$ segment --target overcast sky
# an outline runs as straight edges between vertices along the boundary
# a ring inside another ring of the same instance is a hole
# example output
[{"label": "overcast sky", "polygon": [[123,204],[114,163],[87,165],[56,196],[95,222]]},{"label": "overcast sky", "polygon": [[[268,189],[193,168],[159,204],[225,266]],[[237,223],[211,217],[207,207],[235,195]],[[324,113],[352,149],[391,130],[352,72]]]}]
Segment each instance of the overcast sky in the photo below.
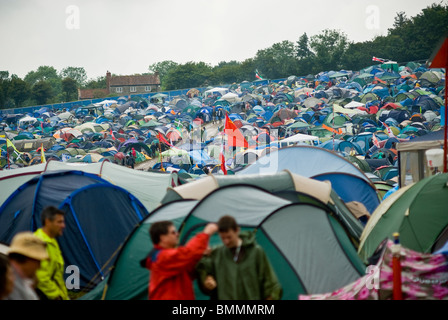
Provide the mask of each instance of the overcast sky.
[{"label": "overcast sky", "polygon": [[[222,61],[242,61],[255,56],[258,50],[267,48],[276,43],[286,40],[296,42],[303,33],[312,36],[326,29],[336,29],[345,33],[350,41],[357,42],[371,40],[378,35],[387,35],[387,29],[392,27],[396,13],[402,11],[411,18],[436,1],[418,0],[322,0],[318,1],[280,0],[73,0],[0,0],[0,71],[8,71],[21,77],[43,65],[52,66],[59,71],[68,66],[84,67],[89,79],[105,75],[107,70],[119,75],[124,75],[148,72],[148,66],[154,63],[170,60],[182,64],[190,61],[207,63],[213,66]],[[380,47],[377,56],[381,57]]]}]

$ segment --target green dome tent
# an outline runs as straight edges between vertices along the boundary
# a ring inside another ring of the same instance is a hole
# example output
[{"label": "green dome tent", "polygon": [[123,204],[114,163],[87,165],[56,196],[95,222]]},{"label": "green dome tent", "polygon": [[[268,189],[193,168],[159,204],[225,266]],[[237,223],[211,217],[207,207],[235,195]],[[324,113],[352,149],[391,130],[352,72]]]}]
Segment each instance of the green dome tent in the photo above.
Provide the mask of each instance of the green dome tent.
[{"label": "green dome tent", "polygon": [[382,202],[374,212],[366,225],[361,237],[361,243],[358,252],[361,258],[365,261],[372,255],[380,243],[387,238],[392,238],[394,232],[399,232],[400,236],[400,243],[409,249],[424,253],[429,253],[433,252],[435,247],[439,246],[438,241],[443,238],[446,242],[446,237],[441,237],[447,232],[448,222],[448,216],[446,212],[448,193],[447,182],[448,184],[448,174],[444,173],[425,178],[414,184],[401,188],[393,193]]}]

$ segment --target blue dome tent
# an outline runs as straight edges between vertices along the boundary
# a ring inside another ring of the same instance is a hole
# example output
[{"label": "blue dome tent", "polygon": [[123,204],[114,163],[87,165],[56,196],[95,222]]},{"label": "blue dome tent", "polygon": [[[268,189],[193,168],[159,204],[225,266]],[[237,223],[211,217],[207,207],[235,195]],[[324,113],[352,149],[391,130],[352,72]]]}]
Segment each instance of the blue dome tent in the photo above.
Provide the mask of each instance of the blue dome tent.
[{"label": "blue dome tent", "polygon": [[15,234],[22,231],[34,231],[42,226],[40,214],[46,206],[53,206],[58,207],[65,212],[66,228],[62,236],[58,239],[66,265],[75,265],[80,268],[80,284],[82,288],[97,284],[107,273],[114,260],[116,251],[136,224],[149,214],[141,202],[125,189],[112,184],[96,175],[79,171],[62,171],[40,175],[30,180],[17,189],[3,204],[0,208],[0,241],[9,244]]}]

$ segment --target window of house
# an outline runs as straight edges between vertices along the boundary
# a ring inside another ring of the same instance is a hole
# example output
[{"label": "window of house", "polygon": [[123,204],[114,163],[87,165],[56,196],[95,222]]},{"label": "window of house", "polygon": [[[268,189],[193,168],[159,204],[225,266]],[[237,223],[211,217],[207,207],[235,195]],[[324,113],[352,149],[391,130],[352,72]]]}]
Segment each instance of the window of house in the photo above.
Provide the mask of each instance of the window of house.
[{"label": "window of house", "polygon": [[123,88],[121,87],[117,87],[116,90],[116,92],[120,93],[123,92]]},{"label": "window of house", "polygon": [[150,92],[151,90],[151,86],[145,86],[145,90],[146,92]]},{"label": "window of house", "polygon": [[136,92],[137,91],[135,86],[131,86],[130,88],[130,92]]}]

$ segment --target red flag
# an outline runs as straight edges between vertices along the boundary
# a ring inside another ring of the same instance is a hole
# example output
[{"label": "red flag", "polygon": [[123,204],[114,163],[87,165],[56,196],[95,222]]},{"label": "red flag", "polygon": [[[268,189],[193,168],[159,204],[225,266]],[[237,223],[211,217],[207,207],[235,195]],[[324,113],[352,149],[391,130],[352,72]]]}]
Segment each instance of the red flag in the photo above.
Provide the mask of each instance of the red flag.
[{"label": "red flag", "polygon": [[379,141],[375,134],[373,134],[372,137],[373,144],[378,148],[381,148],[380,145]]},{"label": "red flag", "polygon": [[387,82],[382,80],[379,78],[375,76],[374,79],[375,80],[383,84],[387,84]]},{"label": "red flag", "polygon": [[159,131],[158,136],[159,141],[160,141],[170,146],[171,147],[175,147],[167,141],[161,134]]},{"label": "red flag", "polygon": [[246,140],[240,131],[237,127],[228,116],[226,112],[225,118],[226,117],[224,132],[227,136],[228,137],[227,146],[243,147],[248,148],[249,146],[248,142]]}]

